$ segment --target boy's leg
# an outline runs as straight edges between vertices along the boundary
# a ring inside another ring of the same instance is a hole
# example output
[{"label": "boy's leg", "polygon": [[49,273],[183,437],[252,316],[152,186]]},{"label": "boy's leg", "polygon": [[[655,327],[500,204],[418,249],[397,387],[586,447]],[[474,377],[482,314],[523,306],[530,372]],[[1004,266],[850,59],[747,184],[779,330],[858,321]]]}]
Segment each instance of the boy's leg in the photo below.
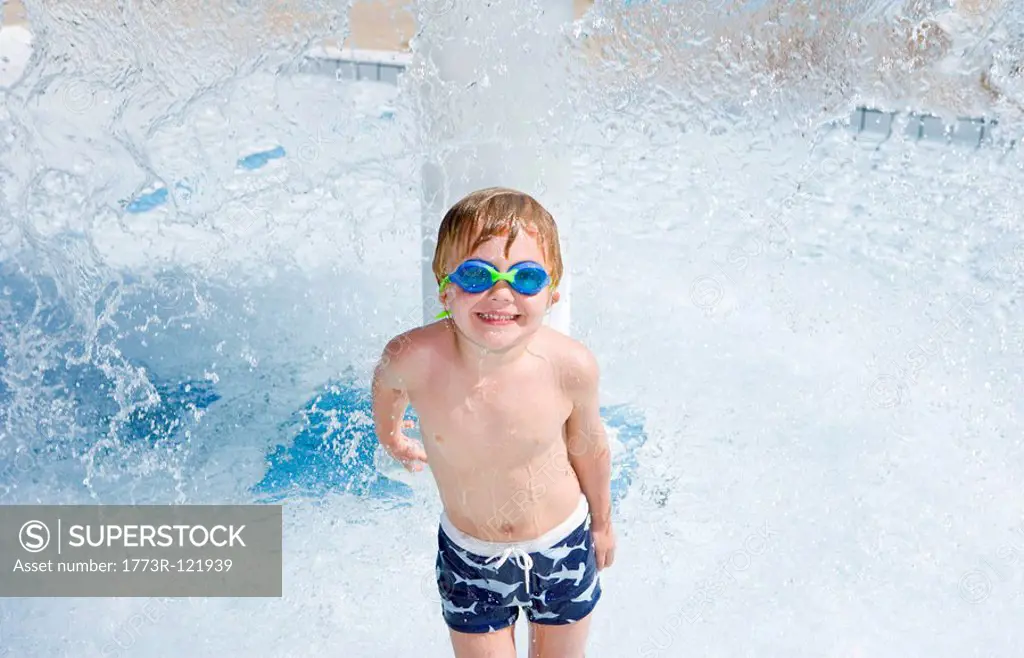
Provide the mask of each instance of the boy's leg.
[{"label": "boy's leg", "polygon": [[487,558],[471,554],[453,543],[443,529],[438,529],[438,553],[435,565],[435,574],[441,600],[442,615],[448,627],[455,658],[516,658],[514,630],[520,611],[514,601],[519,595],[520,586],[509,587],[510,574],[516,567],[512,562],[506,562],[504,572],[485,565]]},{"label": "boy's leg", "polygon": [[549,548],[541,549],[531,553],[533,563],[530,592],[531,602],[525,613],[529,621],[530,658],[584,658],[592,614],[602,595],[596,555],[585,498],[581,497],[580,507],[566,523],[574,522],[582,514],[584,519],[568,534]]},{"label": "boy's leg", "polygon": [[514,625],[496,631],[487,633],[463,633],[450,629],[451,640],[456,658],[516,658],[516,653],[514,637]]},{"label": "boy's leg", "polygon": [[589,632],[591,616],[588,615],[581,620],[568,624],[558,625],[529,623],[530,646],[529,658],[584,658],[586,644]]}]

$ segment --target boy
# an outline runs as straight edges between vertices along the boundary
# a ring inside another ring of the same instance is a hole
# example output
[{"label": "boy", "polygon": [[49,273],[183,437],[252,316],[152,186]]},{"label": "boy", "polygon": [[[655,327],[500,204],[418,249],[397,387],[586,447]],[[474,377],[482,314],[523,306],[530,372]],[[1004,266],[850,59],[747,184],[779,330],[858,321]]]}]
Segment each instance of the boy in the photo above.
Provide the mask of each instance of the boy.
[{"label": "boy", "polygon": [[[560,298],[556,288],[563,271],[557,229],[552,216],[532,197],[508,188],[488,188],[469,194],[450,209],[440,225],[433,265],[445,319],[405,333],[389,341],[372,380],[375,431],[383,447],[409,470],[420,471],[428,461],[442,501],[436,570],[443,614],[457,658],[515,658],[513,627],[522,606],[529,621],[530,658],[582,658],[592,611],[602,593],[597,572],[613,563],[615,542],[611,522],[610,453],[599,413],[597,364],[591,353],[577,341],[541,324],[545,313]],[[407,403],[415,408],[421,423],[422,446],[401,433]]]}]

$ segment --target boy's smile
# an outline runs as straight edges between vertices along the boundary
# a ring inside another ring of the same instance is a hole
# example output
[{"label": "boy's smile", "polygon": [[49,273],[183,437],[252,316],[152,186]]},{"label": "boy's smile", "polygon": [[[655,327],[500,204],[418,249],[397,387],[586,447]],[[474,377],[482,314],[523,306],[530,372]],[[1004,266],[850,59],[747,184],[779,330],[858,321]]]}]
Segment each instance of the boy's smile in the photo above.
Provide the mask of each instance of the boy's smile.
[{"label": "boy's smile", "polygon": [[502,326],[514,323],[520,316],[520,314],[516,313],[479,312],[475,314],[486,324],[494,326]]}]

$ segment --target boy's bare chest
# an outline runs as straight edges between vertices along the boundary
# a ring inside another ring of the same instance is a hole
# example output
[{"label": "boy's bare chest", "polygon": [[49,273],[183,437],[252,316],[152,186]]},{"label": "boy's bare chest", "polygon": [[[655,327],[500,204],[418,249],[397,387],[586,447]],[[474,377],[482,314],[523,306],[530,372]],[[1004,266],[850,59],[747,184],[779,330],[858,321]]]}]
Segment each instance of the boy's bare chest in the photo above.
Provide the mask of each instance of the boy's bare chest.
[{"label": "boy's bare chest", "polygon": [[418,407],[426,428],[433,434],[442,436],[438,446],[443,448],[446,438],[449,444],[458,443],[464,448],[467,441],[480,448],[517,446],[528,451],[531,446],[537,447],[560,439],[562,428],[571,411],[571,403],[553,381],[545,378],[512,376],[471,379],[454,375],[421,392]]}]

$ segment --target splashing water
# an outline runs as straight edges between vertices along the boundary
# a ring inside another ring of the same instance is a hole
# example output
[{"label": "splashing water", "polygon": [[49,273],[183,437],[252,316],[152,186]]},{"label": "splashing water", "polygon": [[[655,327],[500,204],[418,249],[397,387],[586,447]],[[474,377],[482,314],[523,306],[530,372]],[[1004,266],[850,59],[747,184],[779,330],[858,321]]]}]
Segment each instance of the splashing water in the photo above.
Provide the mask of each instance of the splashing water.
[{"label": "splashing water", "polygon": [[[1013,2],[807,2],[599,3],[565,33],[573,68],[562,106],[569,117],[557,136],[574,154],[573,305],[577,332],[602,361],[604,402],[642,412],[642,420],[620,419],[623,438],[642,424],[647,442],[629,441],[616,509],[621,557],[607,573],[591,644],[594,655],[978,656],[1011,656],[1024,641],[1018,624],[1024,572],[1020,375],[1024,361],[1022,193],[1023,11]],[[385,339],[419,321],[419,144],[416,90],[428,72],[412,66],[399,88],[303,73],[307,48],[345,33],[348,8],[297,2],[271,5],[29,2],[33,59],[0,93],[0,503],[247,502],[269,496],[286,501],[284,598],[277,600],[9,600],[0,605],[0,655],[213,656],[450,655],[432,575],[438,502],[425,478],[384,478],[366,451],[365,381]],[[916,139],[911,111],[951,125],[964,116],[996,121],[988,139]],[[881,130],[849,123],[858,105],[900,114]],[[352,461],[363,471],[331,471]]]}]

